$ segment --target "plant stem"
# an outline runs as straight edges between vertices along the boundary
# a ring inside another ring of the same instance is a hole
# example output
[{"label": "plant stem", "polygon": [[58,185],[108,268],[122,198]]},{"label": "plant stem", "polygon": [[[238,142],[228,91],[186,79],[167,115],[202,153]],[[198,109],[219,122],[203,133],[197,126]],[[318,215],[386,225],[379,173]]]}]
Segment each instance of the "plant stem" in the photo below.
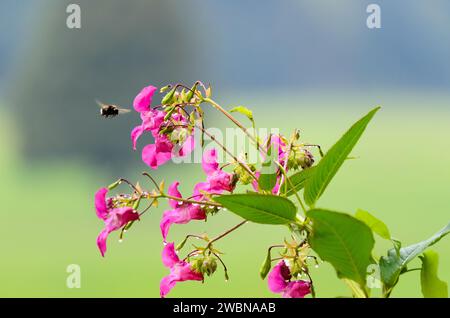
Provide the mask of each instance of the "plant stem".
[{"label": "plant stem", "polygon": [[216,139],[214,135],[211,134],[201,127],[200,127],[196,125],[195,127],[202,130],[202,132],[206,135],[213,141],[218,145],[240,165],[247,171],[254,180],[257,180],[257,178],[253,172],[248,165],[244,162],[240,160],[235,156],[221,143]]},{"label": "plant stem", "polygon": [[217,241],[226,236],[240,227],[248,222],[247,220],[244,220],[230,229],[221,234],[209,241],[208,245],[206,246],[205,250],[209,248],[212,244],[213,242]]},{"label": "plant stem", "polygon": [[[290,154],[293,141],[294,137],[297,132],[297,129],[295,129],[288,144],[287,150],[285,154],[285,162],[283,167],[284,171],[287,171],[287,167]],[[281,177],[278,192],[279,195],[280,193],[282,188],[283,182],[286,186],[287,184],[287,182],[285,181],[285,177],[284,173]]]},{"label": "plant stem", "polygon": [[286,171],[282,165],[279,162],[275,161],[280,168],[280,169],[285,177],[286,180],[289,185],[294,191],[294,193],[305,215],[306,215],[306,209],[297,191],[295,191],[295,187],[292,182],[288,176]]},{"label": "plant stem", "polygon": [[222,205],[216,202],[210,201],[201,201],[186,199],[181,198],[165,194],[162,194],[157,197],[162,197],[177,201],[187,203],[197,204],[202,205],[206,205],[218,207],[222,207]]},{"label": "plant stem", "polygon": [[202,100],[209,103],[215,108],[221,112],[237,126],[257,145],[258,145],[256,138],[247,131],[247,128],[235,118],[227,111],[216,102],[210,98],[206,98]]}]

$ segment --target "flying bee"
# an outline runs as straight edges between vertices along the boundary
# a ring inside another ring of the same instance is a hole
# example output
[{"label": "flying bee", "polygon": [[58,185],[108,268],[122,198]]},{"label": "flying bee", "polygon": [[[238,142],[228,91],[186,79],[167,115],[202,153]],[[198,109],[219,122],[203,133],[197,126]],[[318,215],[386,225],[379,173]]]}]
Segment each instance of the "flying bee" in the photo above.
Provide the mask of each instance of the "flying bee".
[{"label": "flying bee", "polygon": [[96,101],[100,108],[100,115],[106,118],[111,117],[111,118],[115,117],[120,114],[124,114],[130,112],[130,110],[121,108],[119,106],[111,104],[105,104],[97,100]]}]

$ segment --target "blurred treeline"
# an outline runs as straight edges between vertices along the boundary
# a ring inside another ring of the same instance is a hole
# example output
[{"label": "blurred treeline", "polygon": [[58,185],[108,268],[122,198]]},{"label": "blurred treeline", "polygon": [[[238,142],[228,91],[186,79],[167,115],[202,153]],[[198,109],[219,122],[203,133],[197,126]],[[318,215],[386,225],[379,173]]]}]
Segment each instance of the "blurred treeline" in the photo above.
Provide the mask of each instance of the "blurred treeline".
[{"label": "blurred treeline", "polygon": [[[450,83],[450,31],[448,27],[450,5],[449,1],[434,1],[432,6],[425,1],[379,1],[382,8],[382,30],[368,30],[365,26],[367,1],[349,1],[339,4],[335,1],[263,0],[228,1],[132,0],[24,1],[21,5],[18,1],[4,0],[0,14],[11,26],[3,24],[0,58],[0,71],[8,64],[8,71],[0,75],[7,106],[14,110],[23,139],[23,150],[29,159],[80,157],[109,165],[125,165],[132,158],[138,159],[140,154],[130,155],[129,131],[139,120],[135,114],[112,120],[100,119],[94,100],[98,99],[128,107],[141,87],[150,84],[159,85],[177,81],[189,82],[199,79],[213,83],[215,87],[243,92],[261,93],[278,89],[287,89],[296,95],[307,89],[321,91],[329,89],[360,91],[429,88],[445,89]],[[69,3],[79,3],[82,11],[82,27],[79,31],[66,28],[66,8]],[[11,18],[12,12],[17,14],[17,19]]]}]

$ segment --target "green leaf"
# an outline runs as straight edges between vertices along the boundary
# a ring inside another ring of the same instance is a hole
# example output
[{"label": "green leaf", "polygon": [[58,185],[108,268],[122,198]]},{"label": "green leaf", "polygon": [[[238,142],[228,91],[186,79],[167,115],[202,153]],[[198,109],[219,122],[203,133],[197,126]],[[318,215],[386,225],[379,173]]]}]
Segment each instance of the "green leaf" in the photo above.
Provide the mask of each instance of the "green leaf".
[{"label": "green leaf", "polygon": [[253,122],[253,115],[252,111],[247,108],[244,106],[235,106],[237,107],[233,107],[230,111],[231,113],[236,112],[240,113],[246,116],[249,120]]},{"label": "green leaf", "polygon": [[314,171],[315,167],[310,167],[310,168],[302,170],[296,173],[291,176],[289,176],[289,178],[291,182],[294,187],[294,189],[291,187],[289,183],[287,183],[287,191],[283,194],[286,196],[290,196],[301,190],[305,185],[306,181],[310,178]]},{"label": "green leaf", "polygon": [[389,249],[387,256],[380,257],[380,263],[379,261],[381,278],[383,282],[388,289],[392,288],[397,282],[401,272],[405,269],[407,264],[417,256],[421,254],[425,249],[434,244],[450,232],[450,222],[449,224],[431,237],[423,241],[400,249],[398,254],[395,249]]},{"label": "green leaf", "polygon": [[323,193],[330,182],[348,156],[360,138],[368,124],[380,107],[377,107],[371,111],[365,116],[355,123],[337,142],[324,156],[316,167],[315,172],[306,183],[304,193],[305,202],[310,206],[314,206],[316,202]]},{"label": "green leaf", "polygon": [[276,173],[269,174],[261,173],[258,179],[258,184],[260,188],[260,189],[268,191],[268,190],[272,190],[275,186],[277,181],[277,177]]},{"label": "green leaf", "polygon": [[381,237],[388,240],[391,240],[391,237],[390,232],[386,224],[368,212],[360,209],[356,212],[355,217],[359,220],[365,223],[373,232],[377,234]]},{"label": "green leaf", "polygon": [[272,195],[266,195],[254,193],[249,193],[245,194],[239,194],[223,195],[215,197],[214,200],[222,205],[229,210],[245,219],[256,223],[267,224],[287,224],[295,221],[297,208],[290,200],[283,197]]},{"label": "green leaf", "polygon": [[262,167],[260,175],[258,179],[258,184],[260,189],[265,190],[271,190],[275,187],[277,180],[277,173],[276,175],[277,170],[275,165],[274,162],[274,157],[271,153],[271,149],[269,149],[267,159],[262,163]]},{"label": "green leaf", "polygon": [[261,267],[260,272],[260,277],[264,280],[269,272],[271,268],[271,252],[269,248],[268,250],[267,255]]},{"label": "green leaf", "polygon": [[430,250],[423,252],[423,256],[418,256],[422,259],[421,280],[421,284],[422,292],[425,298],[448,298],[448,288],[447,283],[439,279],[437,275],[438,272],[439,256],[437,252]]},{"label": "green leaf", "polygon": [[313,229],[309,241],[312,247],[324,261],[330,262],[336,270],[338,277],[350,279],[365,287],[367,267],[373,263],[371,252],[374,245],[374,240],[373,235],[370,229],[367,225],[355,218],[347,214],[320,209],[313,209],[306,213],[313,222]]}]

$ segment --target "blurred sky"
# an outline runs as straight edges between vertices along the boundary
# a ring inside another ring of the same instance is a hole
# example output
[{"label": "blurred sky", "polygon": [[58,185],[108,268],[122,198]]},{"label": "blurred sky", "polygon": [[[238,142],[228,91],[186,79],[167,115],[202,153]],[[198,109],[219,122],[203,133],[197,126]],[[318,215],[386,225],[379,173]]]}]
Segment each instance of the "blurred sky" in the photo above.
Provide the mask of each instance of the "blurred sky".
[{"label": "blurred sky", "polygon": [[[420,87],[446,89],[450,82],[450,29],[447,24],[450,17],[450,2],[443,0],[435,0],[432,5],[425,1],[416,0],[376,1],[352,1],[338,2],[329,0],[315,1],[290,0],[280,1],[260,0],[200,1],[167,0],[174,14],[166,16],[178,29],[186,31],[185,37],[194,38],[203,42],[194,49],[206,70],[190,70],[217,85],[234,88],[242,86],[255,88],[268,87],[321,88],[325,85],[350,88],[379,86],[392,87]],[[33,37],[42,32],[43,19],[53,14],[61,16],[60,22],[64,22],[65,14],[64,5],[56,5],[54,1],[3,0],[0,5],[0,76],[3,87],[30,52],[20,52],[19,48],[29,47],[25,43],[33,42]],[[145,21],[129,19],[118,16],[100,17],[89,14],[90,3],[99,3],[105,13],[121,0],[82,1],[60,1],[60,3],[79,3],[82,8],[82,30],[73,32],[89,32],[94,19],[105,18],[106,23],[118,24],[135,23],[145,28]],[[366,8],[369,3],[378,3],[382,10],[382,30],[370,30],[365,27]],[[133,0],[125,2],[127,7],[146,2],[148,11],[159,10],[154,1]],[[147,33],[157,33],[164,35],[164,29],[149,29]],[[103,43],[99,37],[97,43],[90,43],[94,47]],[[63,24],[53,24],[53,28],[64,28]],[[170,63],[161,56],[160,63]],[[124,7],[123,15],[130,14]]]}]

